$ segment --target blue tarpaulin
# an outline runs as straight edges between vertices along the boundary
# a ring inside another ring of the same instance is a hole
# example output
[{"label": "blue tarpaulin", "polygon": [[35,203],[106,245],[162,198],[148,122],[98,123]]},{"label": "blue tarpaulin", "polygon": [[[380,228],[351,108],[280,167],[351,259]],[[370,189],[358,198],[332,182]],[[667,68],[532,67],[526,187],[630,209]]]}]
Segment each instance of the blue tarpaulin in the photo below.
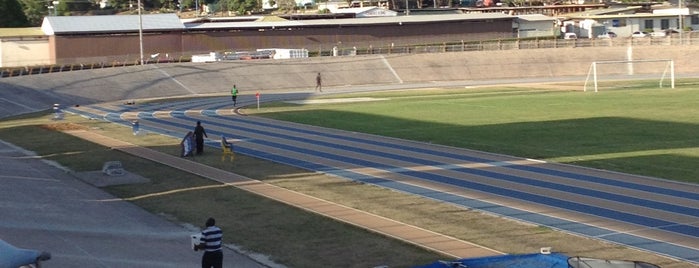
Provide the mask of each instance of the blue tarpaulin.
[{"label": "blue tarpaulin", "polygon": [[569,256],[558,253],[544,254],[537,253],[535,254],[509,255],[462,259],[450,261],[439,261],[428,265],[414,267],[417,268],[461,268],[465,267],[472,268],[569,268],[568,263]]}]

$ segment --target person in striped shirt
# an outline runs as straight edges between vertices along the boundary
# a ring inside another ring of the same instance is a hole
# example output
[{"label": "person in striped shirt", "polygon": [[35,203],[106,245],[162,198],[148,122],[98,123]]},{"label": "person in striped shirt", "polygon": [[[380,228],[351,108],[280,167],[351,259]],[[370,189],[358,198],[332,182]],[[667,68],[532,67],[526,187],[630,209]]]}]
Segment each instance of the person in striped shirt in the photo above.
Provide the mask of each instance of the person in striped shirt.
[{"label": "person in striped shirt", "polygon": [[200,244],[195,247],[195,249],[205,251],[202,257],[202,268],[221,268],[223,259],[222,248],[222,230],[215,225],[215,218],[209,218],[206,222],[206,228],[202,230]]}]

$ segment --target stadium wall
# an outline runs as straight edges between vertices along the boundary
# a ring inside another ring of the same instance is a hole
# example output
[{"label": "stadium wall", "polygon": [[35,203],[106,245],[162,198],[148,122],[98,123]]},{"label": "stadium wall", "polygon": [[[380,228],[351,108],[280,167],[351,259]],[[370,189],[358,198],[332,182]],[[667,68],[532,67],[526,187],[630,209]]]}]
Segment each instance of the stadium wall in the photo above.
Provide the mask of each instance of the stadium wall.
[{"label": "stadium wall", "polygon": [[[356,88],[368,89],[389,85],[414,84],[425,87],[436,81],[451,81],[468,85],[468,81],[499,80],[516,81],[520,78],[539,78],[543,81],[561,78],[584,81],[592,61],[627,60],[630,54],[633,60],[652,59],[674,59],[676,74],[683,76],[699,77],[699,62],[688,55],[699,55],[699,46],[673,46],[634,46],[630,52],[628,47],[570,48],[411,54],[374,55],[276,60],[243,60],[208,63],[157,64],[112,68],[108,68],[1,78],[0,86],[6,90],[0,92],[0,97],[13,101],[13,105],[1,108],[3,116],[48,109],[55,103],[82,105],[98,102],[208,94],[228,95],[231,85],[236,84],[241,91],[241,96],[258,92],[263,94],[279,92],[314,92],[316,72],[322,72],[325,92],[330,92]],[[650,70],[657,73],[663,70]]]}]

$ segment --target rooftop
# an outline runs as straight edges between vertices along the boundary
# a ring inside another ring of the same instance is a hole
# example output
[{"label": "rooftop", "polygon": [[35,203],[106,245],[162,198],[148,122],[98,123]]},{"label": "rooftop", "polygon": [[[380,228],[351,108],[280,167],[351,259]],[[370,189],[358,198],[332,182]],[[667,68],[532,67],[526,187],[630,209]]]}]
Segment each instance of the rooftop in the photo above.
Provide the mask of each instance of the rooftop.
[{"label": "rooftop", "polygon": [[0,37],[11,37],[32,36],[43,36],[44,34],[41,29],[42,28],[35,27],[31,27],[33,28],[0,28]]},{"label": "rooftop", "polygon": [[185,28],[177,15],[173,13],[168,14],[149,14],[140,16],[138,15],[111,15],[89,16],[48,16],[44,18],[41,28],[46,35],[78,33],[91,33],[110,32],[114,33],[121,32],[132,32],[138,30],[140,23],[142,31],[176,30]]}]

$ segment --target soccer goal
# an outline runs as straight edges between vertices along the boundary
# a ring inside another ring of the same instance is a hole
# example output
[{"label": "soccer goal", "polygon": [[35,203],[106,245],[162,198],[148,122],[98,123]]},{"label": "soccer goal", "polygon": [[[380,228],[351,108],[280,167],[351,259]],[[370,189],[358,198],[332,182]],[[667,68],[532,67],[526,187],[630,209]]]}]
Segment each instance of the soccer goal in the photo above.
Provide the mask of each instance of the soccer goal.
[{"label": "soccer goal", "polygon": [[675,85],[674,61],[669,59],[651,59],[649,60],[602,61],[596,61],[591,63],[584,85],[584,91],[594,90],[597,93],[600,89],[607,88],[611,89],[618,88],[635,88],[648,87],[657,84],[660,88],[669,86],[674,89]]}]

